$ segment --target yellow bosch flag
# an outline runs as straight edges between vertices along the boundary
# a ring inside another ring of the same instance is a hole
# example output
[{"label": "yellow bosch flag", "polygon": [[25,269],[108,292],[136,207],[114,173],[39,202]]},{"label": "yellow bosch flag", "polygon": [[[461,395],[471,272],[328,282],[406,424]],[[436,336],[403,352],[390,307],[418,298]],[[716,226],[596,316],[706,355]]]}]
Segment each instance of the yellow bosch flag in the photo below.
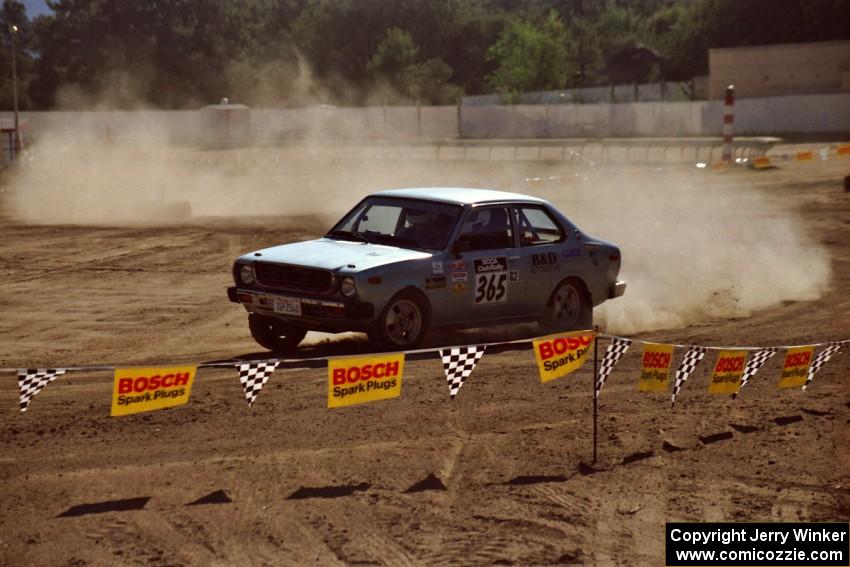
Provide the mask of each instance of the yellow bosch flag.
[{"label": "yellow bosch flag", "polygon": [[543,383],[565,376],[579,369],[584,363],[591,348],[596,332],[582,332],[554,335],[532,341],[540,377]]},{"label": "yellow bosch flag", "polygon": [[780,380],[778,386],[780,388],[788,388],[801,387],[805,384],[812,359],[815,346],[807,346],[788,349],[786,355]]},{"label": "yellow bosch flag", "polygon": [[366,357],[352,357],[330,360],[328,364],[328,408],[333,408],[398,397],[401,393],[402,379],[404,367],[404,352],[390,355]]},{"label": "yellow bosch flag", "polygon": [[650,343],[645,343],[643,348],[642,363],[642,368],[639,383],[639,391],[646,392],[666,392],[667,390],[674,346],[670,345]]},{"label": "yellow bosch flag", "polygon": [[737,350],[724,350],[719,353],[712,378],[708,388],[709,393],[724,394],[728,394],[737,393],[740,387],[742,377],[745,366],[747,355],[747,351]]},{"label": "yellow bosch flag", "polygon": [[115,369],[111,416],[119,416],[183,405],[188,402],[194,377],[196,372],[197,366],[174,367],[122,368]]}]

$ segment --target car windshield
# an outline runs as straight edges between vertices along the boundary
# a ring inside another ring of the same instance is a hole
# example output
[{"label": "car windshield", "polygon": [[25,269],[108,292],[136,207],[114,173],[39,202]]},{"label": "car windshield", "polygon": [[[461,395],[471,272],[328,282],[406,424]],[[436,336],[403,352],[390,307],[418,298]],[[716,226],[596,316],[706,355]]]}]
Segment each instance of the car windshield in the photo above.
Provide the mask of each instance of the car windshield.
[{"label": "car windshield", "polygon": [[378,197],[368,197],[344,217],[326,236],[336,239],[344,239],[417,249],[440,250],[445,248],[463,208],[459,205],[409,199]]}]

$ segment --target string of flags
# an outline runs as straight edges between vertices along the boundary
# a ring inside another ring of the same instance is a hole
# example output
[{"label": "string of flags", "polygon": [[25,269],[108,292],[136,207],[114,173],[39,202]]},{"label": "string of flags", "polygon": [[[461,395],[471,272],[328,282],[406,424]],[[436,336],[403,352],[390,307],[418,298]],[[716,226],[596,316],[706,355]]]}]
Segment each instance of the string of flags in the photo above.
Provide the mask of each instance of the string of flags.
[{"label": "string of flags", "polygon": [[[845,157],[850,157],[850,144],[837,144],[839,145],[825,146],[815,150],[809,149],[805,149],[790,153],[777,154],[769,156],[763,155],[752,158],[736,160],[739,165],[746,165],[754,169],[767,169],[775,166],[776,163],[783,162],[811,163],[819,161],[823,162],[831,159]],[[712,163],[712,169],[721,171],[729,168],[730,164],[725,161]],[[705,167],[705,164],[698,164],[698,167]]]},{"label": "string of flags", "polygon": [[469,376],[483,355],[486,347],[466,346],[468,347],[455,347],[448,349],[441,349],[440,354],[448,383],[450,392],[450,396],[453,400],[464,382]]},{"label": "string of flags", "polygon": [[119,416],[188,404],[196,372],[200,368],[229,367],[238,369],[239,380],[249,407],[253,406],[262,389],[282,362],[294,364],[326,360],[328,376],[327,408],[334,408],[400,397],[406,355],[437,352],[441,360],[451,399],[455,399],[464,383],[468,380],[489,346],[532,344],[541,382],[545,383],[568,375],[583,367],[598,339],[610,340],[595,377],[594,394],[597,398],[616,366],[636,342],[642,344],[641,365],[637,390],[644,392],[668,392],[675,349],[687,349],[675,372],[671,401],[673,405],[689,378],[711,350],[718,352],[708,389],[710,393],[738,395],[768,361],[779,352],[785,352],[778,388],[808,389],[817,373],[850,339],[798,346],[758,347],[712,347],[659,343],[603,334],[589,330],[557,334],[535,339],[356,356],[307,359],[273,359],[250,361],[233,361],[180,366],[130,367],[97,366],[53,368],[0,369],[17,372],[20,395],[20,412],[26,412],[34,396],[58,377],[73,371],[111,370],[114,374],[111,416]]}]

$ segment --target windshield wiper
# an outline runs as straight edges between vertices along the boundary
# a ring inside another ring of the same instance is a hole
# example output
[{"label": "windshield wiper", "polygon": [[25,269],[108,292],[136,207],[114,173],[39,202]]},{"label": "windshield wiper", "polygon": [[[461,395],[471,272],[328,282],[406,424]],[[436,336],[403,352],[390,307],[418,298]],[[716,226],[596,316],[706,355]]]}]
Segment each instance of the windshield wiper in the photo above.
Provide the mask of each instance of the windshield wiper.
[{"label": "windshield wiper", "polygon": [[350,240],[361,242],[368,242],[368,239],[362,234],[349,231],[339,230],[331,230],[324,236],[328,237],[341,239]]}]

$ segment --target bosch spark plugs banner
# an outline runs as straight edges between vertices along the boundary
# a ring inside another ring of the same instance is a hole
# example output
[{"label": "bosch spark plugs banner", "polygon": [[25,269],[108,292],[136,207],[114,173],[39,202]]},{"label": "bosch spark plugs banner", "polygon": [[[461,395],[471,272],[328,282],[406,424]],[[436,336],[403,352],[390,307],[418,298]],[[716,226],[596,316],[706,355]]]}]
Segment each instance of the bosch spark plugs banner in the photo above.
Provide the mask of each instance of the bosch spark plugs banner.
[{"label": "bosch spark plugs banner", "polygon": [[748,352],[741,350],[724,350],[719,353],[712,378],[708,390],[711,393],[724,394],[730,394],[737,393],[740,387]]},{"label": "bosch spark plugs banner", "polygon": [[114,383],[111,416],[118,416],[184,405],[188,402],[197,366],[176,367],[116,368],[114,375]]},{"label": "bosch spark plugs banner", "polygon": [[581,368],[587,358],[587,354],[591,350],[595,336],[594,332],[581,332],[557,335],[553,335],[532,341],[541,381],[544,383],[565,376]]},{"label": "bosch spark plugs banner", "polygon": [[642,367],[640,376],[638,389],[642,392],[666,392],[668,388],[669,378],[674,347],[671,345],[651,343],[645,343],[643,348],[642,359]]},{"label": "bosch spark plugs banner", "polygon": [[401,393],[402,379],[404,367],[404,352],[382,356],[352,357],[328,360],[328,408],[340,407],[398,397]]},{"label": "bosch spark plugs banner", "polygon": [[779,388],[787,388],[802,387],[806,382],[814,351],[815,346],[805,346],[803,347],[791,348],[787,351],[779,384]]}]

